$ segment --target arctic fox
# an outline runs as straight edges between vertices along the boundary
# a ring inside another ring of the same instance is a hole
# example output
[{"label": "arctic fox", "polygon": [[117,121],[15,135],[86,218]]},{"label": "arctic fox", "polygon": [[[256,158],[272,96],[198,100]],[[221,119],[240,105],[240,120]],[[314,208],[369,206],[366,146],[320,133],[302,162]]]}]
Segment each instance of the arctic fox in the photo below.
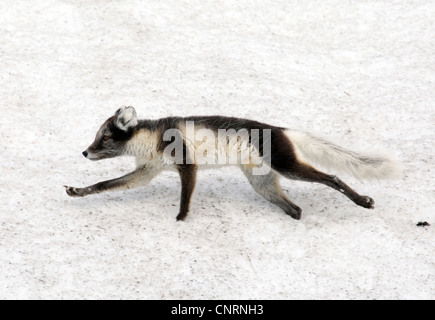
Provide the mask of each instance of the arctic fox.
[{"label": "arctic fox", "polygon": [[367,155],[348,150],[317,136],[308,133],[275,126],[250,120],[219,116],[170,117],[156,120],[138,120],[135,109],[131,106],[118,109],[115,115],[106,120],[97,133],[94,142],[81,154],[85,157],[93,161],[125,155],[136,157],[136,170],[119,178],[105,181],[83,188],[65,186],[68,196],[80,197],[112,190],[128,189],[145,185],[164,169],[175,169],[179,173],[181,180],[181,196],[180,209],[176,220],[184,220],[188,214],[190,202],[196,183],[197,169],[205,167],[229,164],[239,165],[255,191],[269,201],[279,207],[287,214],[295,219],[301,219],[301,209],[287,198],[280,186],[278,179],[280,175],[290,179],[312,182],[322,183],[342,193],[356,204],[365,208],[374,209],[374,199],[360,195],[352,189],[336,176],[319,171],[312,165],[320,165],[327,168],[349,173],[358,178],[386,178],[401,175],[401,165],[388,155]]}]

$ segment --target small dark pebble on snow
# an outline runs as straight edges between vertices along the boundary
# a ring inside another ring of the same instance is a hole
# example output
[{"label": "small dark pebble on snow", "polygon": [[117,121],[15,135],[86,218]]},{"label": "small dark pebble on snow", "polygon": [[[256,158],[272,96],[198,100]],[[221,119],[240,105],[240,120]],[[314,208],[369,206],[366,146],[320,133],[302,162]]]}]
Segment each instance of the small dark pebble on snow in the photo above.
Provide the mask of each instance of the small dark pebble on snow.
[{"label": "small dark pebble on snow", "polygon": [[421,222],[421,221],[417,223],[417,226],[420,227],[430,226],[431,225],[427,222],[425,221]]}]

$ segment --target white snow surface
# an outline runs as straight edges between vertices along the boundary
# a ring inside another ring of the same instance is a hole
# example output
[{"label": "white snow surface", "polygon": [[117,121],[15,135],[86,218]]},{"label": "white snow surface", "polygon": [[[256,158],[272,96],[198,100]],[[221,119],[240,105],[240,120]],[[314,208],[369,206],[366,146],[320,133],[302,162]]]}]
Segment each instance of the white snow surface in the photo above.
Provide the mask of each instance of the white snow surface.
[{"label": "white snow surface", "polygon": [[[117,1],[53,0],[33,1],[0,0],[0,299],[418,299],[435,299],[435,180],[434,159],[435,141],[435,1],[340,0],[296,1],[291,0],[181,1]],[[122,175],[134,169],[134,158],[117,158],[93,163],[81,155],[102,123],[122,105],[134,105],[140,118],[154,119],[174,115],[221,115],[248,118],[286,127],[319,133],[347,148],[365,151],[388,149],[405,165],[404,177],[398,180],[360,181],[345,175],[338,175],[359,192],[375,198],[375,211],[358,207],[341,194],[322,185],[282,180],[284,192],[303,209],[301,221],[296,221],[257,195],[238,168],[200,171],[189,217],[183,222],[176,222],[180,192],[180,180],[175,172],[164,172],[146,187],[79,198],[68,198],[62,185],[81,187]],[[430,227],[416,227],[419,220],[430,222]]]}]

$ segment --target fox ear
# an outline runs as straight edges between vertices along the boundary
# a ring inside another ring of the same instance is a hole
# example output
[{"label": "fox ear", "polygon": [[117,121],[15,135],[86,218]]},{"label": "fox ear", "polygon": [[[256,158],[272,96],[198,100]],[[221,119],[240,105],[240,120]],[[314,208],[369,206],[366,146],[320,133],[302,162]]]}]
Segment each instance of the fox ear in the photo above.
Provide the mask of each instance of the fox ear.
[{"label": "fox ear", "polygon": [[135,110],[132,106],[128,106],[128,107],[124,106],[117,110],[115,114],[116,117],[115,121],[115,125],[120,129],[124,131],[128,131],[130,128],[135,127],[138,123],[137,115]]}]

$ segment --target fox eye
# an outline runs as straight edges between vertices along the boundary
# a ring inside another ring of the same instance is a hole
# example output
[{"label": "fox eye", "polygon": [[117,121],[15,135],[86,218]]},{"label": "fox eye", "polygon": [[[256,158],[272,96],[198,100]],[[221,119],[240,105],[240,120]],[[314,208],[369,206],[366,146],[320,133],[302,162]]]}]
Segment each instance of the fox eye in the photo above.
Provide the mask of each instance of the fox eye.
[{"label": "fox eye", "polygon": [[108,141],[110,137],[106,135],[104,135],[103,138],[104,141]]}]

